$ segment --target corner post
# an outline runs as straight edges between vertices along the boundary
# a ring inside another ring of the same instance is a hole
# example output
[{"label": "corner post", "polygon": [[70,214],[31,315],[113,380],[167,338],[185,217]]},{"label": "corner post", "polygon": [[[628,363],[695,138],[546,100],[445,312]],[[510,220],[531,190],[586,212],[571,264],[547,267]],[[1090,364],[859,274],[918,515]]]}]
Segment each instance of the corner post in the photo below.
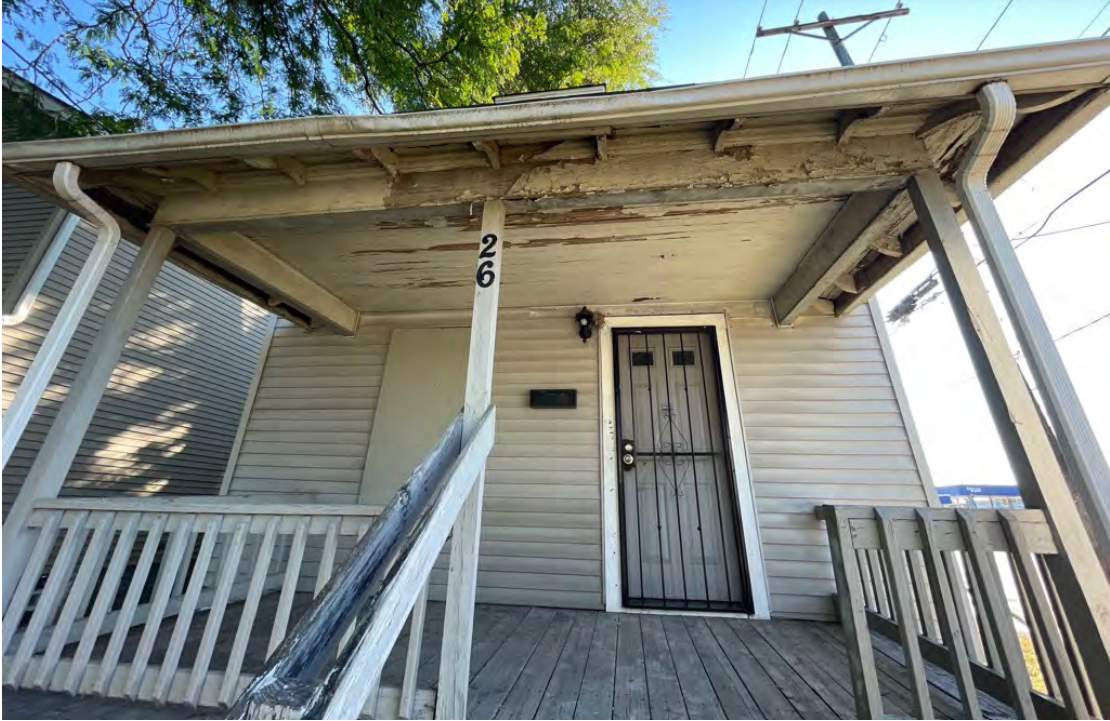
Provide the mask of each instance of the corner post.
[{"label": "corner post", "polygon": [[57,497],[118,362],[121,353],[163,264],[176,240],[171,229],[161,226],[152,226],[79,372],[48,433],[3,525],[3,605],[6,610],[34,541],[33,533],[24,526],[36,501]]},{"label": "corner post", "polygon": [[[973,256],[952,209],[940,177],[932,170],[911,178],[909,193],[952,307],[1025,502],[1030,507],[1043,509],[1050,523],[1059,554],[1050,568],[1091,677],[1110,677],[1110,582],[1104,572],[1055,454],[1046,426],[1041,422],[1036,404],[1006,340]],[[1110,689],[1099,698],[1100,705],[1110,703]]]},{"label": "corner post", "polygon": [[1110,469],[1097,441],[997,209],[987,183],[988,172],[1016,118],[1016,99],[1006,82],[993,82],[981,88],[978,94],[983,113],[982,127],[956,176],[958,194],[976,234],[1023,353],[1044,400],[1045,410],[1055,432],[1071,488],[1082,503],[1084,524],[1102,561],[1104,573],[1110,574]]},{"label": "corner post", "polygon": [[[436,713],[438,719],[466,719],[477,574],[485,468],[484,463],[456,521],[452,535]],[[479,247],[466,388],[463,415],[463,446],[469,441],[491,403],[494,355],[502,260],[505,208],[502,200],[490,200],[484,204]]]}]

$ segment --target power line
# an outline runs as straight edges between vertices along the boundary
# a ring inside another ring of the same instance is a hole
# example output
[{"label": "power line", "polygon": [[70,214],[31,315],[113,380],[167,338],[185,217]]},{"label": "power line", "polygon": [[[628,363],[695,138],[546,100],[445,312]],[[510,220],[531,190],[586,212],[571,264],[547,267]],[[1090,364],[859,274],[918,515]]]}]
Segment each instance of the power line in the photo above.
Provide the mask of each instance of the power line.
[{"label": "power line", "polygon": [[[785,45],[776,70],[776,75],[780,72],[793,34],[788,34],[786,43]],[[795,14],[795,24],[799,23],[800,16],[805,0],[800,0],[798,7]]]},{"label": "power line", "polygon": [[875,55],[879,46],[886,38],[887,31],[894,16],[888,17],[882,31],[879,35],[873,48],[868,58],[867,63],[870,63]]},{"label": "power line", "polygon": [[[745,66],[744,73],[742,77],[746,78],[754,52],[755,45],[758,38],[758,34],[753,34],[753,36],[749,53]],[[761,28],[764,15],[767,6],[768,0],[764,0],[757,22],[757,32]]]},{"label": "power line", "polygon": [[991,26],[976,48],[977,51],[981,49],[986,40],[987,40],[999,23],[1013,2],[1013,0],[1008,0],[1004,8]]},{"label": "power line", "polygon": [[1059,342],[1066,338],[1091,327],[1103,320],[1110,318],[1110,310],[1108,312],[1058,337],[1054,338],[1054,341]]},{"label": "power line", "polygon": [[1048,223],[1056,212],[1069,202],[1095,184],[1110,174],[1110,169],[1107,169],[1096,177],[1070,195],[1058,204],[1050,211],[1036,231],[1030,236],[1026,240],[1033,237],[1038,236]]},{"label": "power line", "polygon": [[1077,39],[1082,37],[1094,24],[1110,5],[1110,0],[1108,0],[1092,18],[1090,22],[1086,26],[1077,37]]}]

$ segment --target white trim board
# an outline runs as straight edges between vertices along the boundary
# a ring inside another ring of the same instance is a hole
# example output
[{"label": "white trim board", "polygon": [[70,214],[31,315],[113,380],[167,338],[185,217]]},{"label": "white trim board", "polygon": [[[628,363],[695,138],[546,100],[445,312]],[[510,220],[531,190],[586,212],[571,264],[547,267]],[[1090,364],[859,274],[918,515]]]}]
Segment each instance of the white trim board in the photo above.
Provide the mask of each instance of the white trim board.
[{"label": "white trim board", "polygon": [[264,370],[276,332],[278,321],[278,315],[271,314],[265,340],[259,350],[259,354],[247,396],[245,400],[235,438],[228,459],[219,494],[224,497],[229,494],[241,449],[253,410]]},{"label": "white trim board", "polygon": [[723,312],[705,314],[605,317],[597,335],[602,406],[601,411],[601,444],[603,520],[603,587],[606,611],[624,612],[621,573],[619,503],[618,499],[615,375],[612,347],[612,328],[692,327],[711,327],[715,330],[719,357],[722,393],[725,401],[727,436],[749,577],[753,608],[750,618],[770,618],[770,597],[756,512],[755,497],[741,416],[726,317]]}]

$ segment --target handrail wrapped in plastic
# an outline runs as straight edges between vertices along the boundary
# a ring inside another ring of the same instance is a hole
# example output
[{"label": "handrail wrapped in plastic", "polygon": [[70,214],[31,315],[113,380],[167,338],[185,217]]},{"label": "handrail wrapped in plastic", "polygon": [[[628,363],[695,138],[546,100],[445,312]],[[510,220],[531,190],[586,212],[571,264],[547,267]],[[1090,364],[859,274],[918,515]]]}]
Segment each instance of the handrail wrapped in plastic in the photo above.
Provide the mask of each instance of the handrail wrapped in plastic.
[{"label": "handrail wrapped in plastic", "polygon": [[[461,450],[462,418],[457,417],[354,550],[345,565],[331,580],[231,709],[228,718],[357,718],[376,686],[382,667],[422,589],[493,443],[494,409],[489,407],[468,443]],[[356,633],[346,648],[338,649],[345,630],[358,618]]]}]

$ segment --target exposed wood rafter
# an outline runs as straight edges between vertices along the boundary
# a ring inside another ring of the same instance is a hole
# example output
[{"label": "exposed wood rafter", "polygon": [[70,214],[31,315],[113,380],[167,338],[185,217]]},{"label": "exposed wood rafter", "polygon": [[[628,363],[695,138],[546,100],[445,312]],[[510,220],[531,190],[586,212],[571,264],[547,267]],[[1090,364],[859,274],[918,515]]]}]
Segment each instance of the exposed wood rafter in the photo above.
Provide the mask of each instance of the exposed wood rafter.
[{"label": "exposed wood rafter", "polygon": [[898,191],[887,190],[856,193],[850,197],[822,232],[794,272],[774,295],[773,302],[779,325],[790,325],[846,273],[850,271],[871,246],[877,234],[885,229],[879,219]]},{"label": "exposed wood rafter", "polygon": [[356,149],[352,152],[361,159],[385,170],[392,177],[396,177],[400,171],[400,158],[391,148],[376,146],[364,149]]},{"label": "exposed wood rafter", "polygon": [[472,142],[473,147],[485,155],[490,168],[499,169],[501,166],[500,147],[496,141],[490,140],[480,140]]},{"label": "exposed wood rafter", "polygon": [[894,258],[900,258],[905,254],[900,241],[897,237],[889,235],[880,235],[872,240],[870,244],[871,248],[881,254],[887,256]]},{"label": "exposed wood rafter", "polygon": [[190,181],[210,193],[215,193],[219,189],[220,179],[218,174],[210,170],[197,167],[165,168],[161,167],[153,167],[143,169],[148,174],[161,178],[166,178],[175,180],[182,179]]},{"label": "exposed wood rafter", "polygon": [[304,163],[290,156],[251,156],[239,158],[245,163],[253,168],[269,170],[279,170],[291,179],[298,185],[305,185],[308,179],[307,168]]},{"label": "exposed wood rafter", "polygon": [[718,154],[723,153],[728,141],[729,133],[740,129],[746,121],[742,118],[736,118],[722,124],[718,130],[714,139],[714,152]]},{"label": "exposed wood rafter", "polygon": [[245,280],[268,294],[273,301],[290,305],[302,311],[317,324],[327,325],[347,335],[353,334],[357,328],[359,312],[313,280],[247,236],[236,232],[195,232],[182,239],[185,245],[201,257],[212,262],[220,268]]},{"label": "exposed wood rafter", "polygon": [[842,145],[851,139],[852,135],[857,132],[861,126],[868,121],[881,117],[888,111],[890,106],[881,106],[868,108],[842,111],[836,115],[836,127],[835,132],[837,145]]},{"label": "exposed wood rafter", "polygon": [[603,161],[608,160],[609,156],[608,149],[608,135],[595,135],[596,153],[596,161]]}]

